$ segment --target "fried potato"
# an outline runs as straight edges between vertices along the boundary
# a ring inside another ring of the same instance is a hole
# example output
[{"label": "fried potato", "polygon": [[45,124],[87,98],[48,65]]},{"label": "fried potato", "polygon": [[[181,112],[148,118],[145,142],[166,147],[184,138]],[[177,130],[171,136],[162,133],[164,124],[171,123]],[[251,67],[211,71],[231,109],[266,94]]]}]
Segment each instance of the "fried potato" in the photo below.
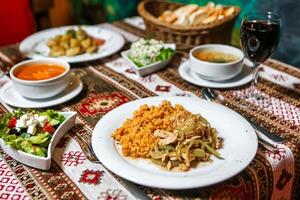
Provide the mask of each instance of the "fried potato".
[{"label": "fried potato", "polygon": [[81,46],[85,49],[87,49],[90,45],[91,47],[91,43],[92,43],[90,38],[88,38],[86,39],[81,41]]},{"label": "fried potato", "polygon": [[88,53],[93,53],[97,51],[97,46],[91,46],[87,48],[86,51]]},{"label": "fried potato", "polygon": [[80,41],[74,38],[71,38],[70,41],[70,47],[72,48],[80,46]]},{"label": "fried potato", "polygon": [[57,41],[53,39],[49,39],[47,42],[47,46],[51,47],[57,45]]},{"label": "fried potato", "polygon": [[63,48],[60,46],[56,45],[52,47],[50,52],[50,56],[55,57],[63,56],[65,55],[65,51],[64,48]]},{"label": "fried potato", "polygon": [[54,37],[53,40],[57,42],[57,43],[60,42],[60,41],[62,37],[62,35],[58,35]]},{"label": "fried potato", "polygon": [[65,49],[66,49],[66,50],[70,48],[69,42],[67,41],[63,42],[60,42],[59,45]]},{"label": "fried potato", "polygon": [[87,38],[87,34],[80,26],[76,32],[76,38],[79,40],[83,40]]},{"label": "fried potato", "polygon": [[73,47],[75,48],[70,48],[66,50],[66,56],[74,56],[80,54],[80,47]]},{"label": "fried potato", "polygon": [[67,42],[71,39],[71,35],[65,34],[61,37],[61,42]]}]

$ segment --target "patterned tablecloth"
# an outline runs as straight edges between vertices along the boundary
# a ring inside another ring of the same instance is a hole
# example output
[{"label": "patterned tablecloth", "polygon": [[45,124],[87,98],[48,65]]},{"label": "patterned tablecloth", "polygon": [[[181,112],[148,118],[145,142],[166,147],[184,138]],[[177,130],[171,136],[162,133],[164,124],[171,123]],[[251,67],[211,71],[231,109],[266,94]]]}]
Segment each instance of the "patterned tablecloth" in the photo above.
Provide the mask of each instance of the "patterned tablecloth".
[{"label": "patterned tablecloth", "polygon": [[[251,118],[274,133],[280,135],[286,139],[285,144],[276,144],[277,152],[271,152],[261,145],[254,159],[248,167],[239,174],[224,182],[208,187],[190,190],[173,191],[146,187],[133,184],[114,175],[100,164],[89,162],[80,147],[90,140],[93,129],[100,118],[114,108],[122,104],[135,99],[158,95],[165,96],[187,96],[200,98],[201,94],[200,88],[181,80],[177,70],[180,63],[186,59],[184,52],[174,58],[169,67],[159,72],[142,78],[138,76],[133,69],[118,53],[108,58],[92,62],[76,64],[72,69],[72,73],[80,77],[85,86],[84,91],[74,99],[54,108],[65,111],[76,111],[78,114],[76,126],[66,134],[57,146],[54,152],[51,169],[47,171],[38,170],[19,163],[7,155],[0,148],[0,199],[140,199],[216,199],[300,199],[300,108],[299,94],[300,90],[300,70],[271,59],[264,64],[260,73],[260,81],[256,89],[264,96],[263,100],[251,101],[244,98],[249,90],[249,85],[233,89],[219,90],[225,97],[227,106],[240,113]],[[112,24],[105,24],[99,25],[120,33],[125,37],[128,43],[123,49],[128,48],[128,44],[138,38],[146,36],[141,18],[132,18]],[[20,61],[15,46],[0,49],[0,58],[3,70],[6,71],[5,62],[9,66],[13,63]],[[0,116],[13,109],[2,102],[0,106]],[[7,77],[3,76],[0,80],[0,87],[8,81]]]}]

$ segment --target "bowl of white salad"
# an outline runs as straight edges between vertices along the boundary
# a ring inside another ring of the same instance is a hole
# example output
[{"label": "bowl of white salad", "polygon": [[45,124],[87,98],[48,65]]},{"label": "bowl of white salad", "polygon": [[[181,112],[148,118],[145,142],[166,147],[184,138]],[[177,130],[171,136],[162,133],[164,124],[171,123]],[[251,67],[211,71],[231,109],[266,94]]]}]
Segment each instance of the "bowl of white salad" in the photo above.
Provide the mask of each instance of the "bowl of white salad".
[{"label": "bowl of white salad", "polygon": [[137,72],[140,76],[144,76],[159,70],[167,66],[174,54],[176,47],[175,43],[164,43],[161,41],[153,39],[140,39],[135,42],[133,42],[130,49],[122,52],[121,55],[125,59],[135,68]]}]

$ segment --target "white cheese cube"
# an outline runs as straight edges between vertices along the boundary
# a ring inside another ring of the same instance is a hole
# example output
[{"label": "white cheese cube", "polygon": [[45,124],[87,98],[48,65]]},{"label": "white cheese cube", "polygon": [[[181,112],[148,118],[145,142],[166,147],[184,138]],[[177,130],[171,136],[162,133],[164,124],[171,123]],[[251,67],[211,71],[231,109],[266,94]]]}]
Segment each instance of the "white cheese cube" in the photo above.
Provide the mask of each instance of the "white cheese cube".
[{"label": "white cheese cube", "polygon": [[23,115],[19,118],[22,119],[27,120],[31,118],[32,116],[33,118],[33,114],[32,113],[28,113]]},{"label": "white cheese cube", "polygon": [[38,121],[38,120],[33,117],[28,120],[26,122],[27,127],[31,125],[37,125]]},{"label": "white cheese cube", "polygon": [[16,127],[19,128],[26,128],[27,127],[26,124],[26,120],[22,119],[18,119],[16,122]]},{"label": "white cheese cube", "polygon": [[21,116],[20,119],[21,120],[27,120],[28,115],[26,114],[25,114]]},{"label": "white cheese cube", "polygon": [[45,116],[40,116],[37,118],[38,124],[39,122],[40,127],[44,127],[48,121],[48,118]]},{"label": "white cheese cube", "polygon": [[37,118],[40,116],[38,114],[34,114],[34,118],[38,119]]},{"label": "white cheese cube", "polygon": [[30,125],[29,127],[28,125],[27,133],[30,133],[31,135],[35,135],[36,131],[36,125]]}]

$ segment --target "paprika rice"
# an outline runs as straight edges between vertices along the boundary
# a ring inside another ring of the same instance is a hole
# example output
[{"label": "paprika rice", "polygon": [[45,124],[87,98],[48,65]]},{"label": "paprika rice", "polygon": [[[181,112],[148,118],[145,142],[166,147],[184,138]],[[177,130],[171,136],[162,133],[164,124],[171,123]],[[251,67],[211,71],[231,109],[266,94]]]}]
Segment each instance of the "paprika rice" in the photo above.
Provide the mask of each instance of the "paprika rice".
[{"label": "paprika rice", "polygon": [[122,147],[122,152],[124,156],[129,156],[135,158],[139,158],[141,157],[146,158],[150,157],[149,153],[154,147],[158,138],[154,134],[155,130],[160,130],[173,131],[175,127],[174,120],[171,119],[174,114],[180,112],[188,112],[180,105],[176,105],[173,107],[169,101],[163,101],[160,106],[153,106],[143,105],[137,110],[133,113],[133,117],[125,121],[122,126],[115,131],[112,136],[115,140],[119,141]]}]

